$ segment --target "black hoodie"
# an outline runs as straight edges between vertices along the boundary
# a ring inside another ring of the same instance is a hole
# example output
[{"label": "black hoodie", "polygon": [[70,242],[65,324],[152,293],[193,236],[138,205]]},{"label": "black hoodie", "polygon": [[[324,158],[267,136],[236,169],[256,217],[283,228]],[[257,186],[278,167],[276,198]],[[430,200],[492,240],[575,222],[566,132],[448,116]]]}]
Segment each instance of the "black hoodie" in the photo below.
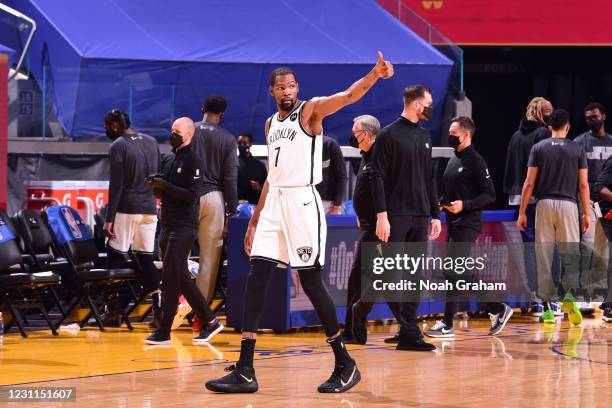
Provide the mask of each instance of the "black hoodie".
[{"label": "black hoodie", "polygon": [[542,140],[551,137],[551,133],[543,123],[523,119],[520,123],[519,128],[512,136],[508,146],[503,186],[503,191],[509,195],[520,195],[527,172],[527,164],[532,146]]}]

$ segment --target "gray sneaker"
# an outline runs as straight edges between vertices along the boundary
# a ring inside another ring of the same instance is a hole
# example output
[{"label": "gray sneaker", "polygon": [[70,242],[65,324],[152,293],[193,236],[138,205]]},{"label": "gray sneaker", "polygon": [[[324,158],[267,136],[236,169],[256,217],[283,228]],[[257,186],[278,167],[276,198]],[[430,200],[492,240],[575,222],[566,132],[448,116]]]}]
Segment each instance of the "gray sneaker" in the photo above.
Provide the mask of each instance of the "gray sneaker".
[{"label": "gray sneaker", "polygon": [[504,303],[504,311],[497,315],[490,314],[492,323],[491,328],[488,335],[496,335],[500,333],[503,329],[513,314],[513,309]]},{"label": "gray sneaker", "polygon": [[429,337],[436,338],[455,338],[454,328],[448,328],[446,324],[442,320],[438,320],[430,330],[425,331],[425,335]]}]

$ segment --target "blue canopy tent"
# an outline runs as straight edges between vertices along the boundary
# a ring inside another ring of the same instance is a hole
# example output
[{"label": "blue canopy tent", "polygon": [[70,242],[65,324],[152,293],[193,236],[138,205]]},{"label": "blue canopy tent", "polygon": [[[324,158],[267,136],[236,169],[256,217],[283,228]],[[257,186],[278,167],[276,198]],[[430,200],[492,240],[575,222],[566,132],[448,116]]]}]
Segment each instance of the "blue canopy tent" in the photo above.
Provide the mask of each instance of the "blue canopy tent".
[{"label": "blue canopy tent", "polygon": [[263,143],[263,121],[276,110],[268,91],[269,73],[276,67],[287,64],[297,72],[301,99],[341,91],[367,72],[376,60],[376,51],[380,49],[395,66],[395,76],[391,80],[379,82],[362,101],[344,109],[325,121],[325,132],[346,143],[353,117],[366,113],[377,116],[384,125],[390,122],[400,113],[403,87],[413,83],[423,83],[432,88],[436,105],[434,122],[440,117],[453,63],[429,45],[371,0],[251,0],[247,2],[220,0],[185,0],[169,5],[165,0],[98,0],[91,2],[76,0],[13,0],[14,7],[36,20],[39,27],[29,54],[30,68],[39,82],[44,82],[47,97],[66,132],[76,138],[103,134],[102,119],[105,112],[115,106],[129,111],[134,127],[159,137],[167,136],[172,120],[183,115],[200,120],[202,103],[206,95],[214,93],[227,96],[229,106],[223,125],[233,132],[249,131],[255,134],[256,142]]}]

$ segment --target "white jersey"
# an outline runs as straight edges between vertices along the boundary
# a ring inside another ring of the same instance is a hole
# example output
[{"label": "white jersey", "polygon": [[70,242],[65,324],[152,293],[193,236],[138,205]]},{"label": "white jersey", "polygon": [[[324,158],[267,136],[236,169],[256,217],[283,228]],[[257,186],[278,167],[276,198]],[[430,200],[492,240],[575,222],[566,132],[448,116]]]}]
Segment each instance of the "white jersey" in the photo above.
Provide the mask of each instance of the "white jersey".
[{"label": "white jersey", "polygon": [[322,180],[322,153],[323,139],[321,135],[310,135],[304,128],[301,122],[301,111],[307,102],[301,102],[283,120],[279,119],[277,111],[271,118],[267,137],[268,151],[268,181],[271,187],[301,187],[319,184]]}]

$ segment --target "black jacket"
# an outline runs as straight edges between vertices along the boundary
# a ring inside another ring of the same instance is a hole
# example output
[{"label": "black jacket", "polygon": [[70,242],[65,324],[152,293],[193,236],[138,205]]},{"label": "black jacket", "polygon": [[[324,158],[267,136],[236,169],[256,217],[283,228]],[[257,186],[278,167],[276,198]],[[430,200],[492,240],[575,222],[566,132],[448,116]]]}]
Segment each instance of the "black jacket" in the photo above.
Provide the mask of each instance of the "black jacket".
[{"label": "black jacket", "polygon": [[446,211],[447,219],[447,224],[450,228],[455,227],[466,227],[481,231],[481,225],[482,209],[487,205],[495,201],[495,189],[485,161],[476,151],[473,146],[469,146],[461,152],[455,152],[455,156],[449,160],[443,176],[443,194],[440,202],[446,204],[456,200],[463,200],[463,210],[456,214]]},{"label": "black jacket", "polygon": [[362,229],[369,228],[375,228],[376,224],[376,213],[372,197],[372,191],[370,179],[371,175],[371,167],[372,149],[367,152],[362,152],[362,160],[357,175],[353,196],[353,207],[358,218]]},{"label": "black jacket", "polygon": [[161,166],[161,172],[167,184],[163,190],[155,190],[161,200],[161,224],[165,227],[187,226],[197,228],[198,224],[199,202],[198,195],[201,190],[203,171],[202,160],[193,152],[192,145],[188,145],[179,150],[164,156]]},{"label": "black jacket", "polygon": [[519,128],[512,136],[508,147],[503,185],[503,191],[509,195],[521,195],[523,184],[525,180],[527,172],[527,165],[530,152],[533,145],[544,139],[551,137],[551,133],[545,125],[539,122],[523,119],[520,123]]},{"label": "black jacket", "polygon": [[381,131],[373,148],[371,164],[372,168],[370,177],[374,206],[377,213],[386,212],[390,215],[430,216],[435,219],[439,219],[440,215],[436,186],[433,170],[432,147],[429,131],[401,116]]},{"label": "black jacket", "polygon": [[600,207],[602,211],[602,215],[605,215],[608,211],[612,209],[612,202],[604,200],[599,196],[599,192],[605,187],[612,190],[612,155],[604,163],[601,169],[601,171],[597,179],[594,184],[594,188],[598,194]]},{"label": "black jacket", "polygon": [[236,207],[238,203],[237,194],[237,177],[238,165],[237,142],[233,135],[223,128],[208,123],[200,122],[195,123],[196,130],[191,143],[193,151],[198,155],[200,159],[205,165],[204,169],[203,180],[201,184],[199,194],[203,195],[213,191],[222,191],[224,200],[227,205],[227,210],[232,213],[236,211]]},{"label": "black jacket", "polygon": [[323,162],[322,167],[322,181],[316,187],[322,199],[322,200],[333,201],[334,205],[338,206],[342,205],[346,192],[348,179],[345,161],[340,147],[337,141],[330,137],[324,136],[323,142],[322,157]]}]

